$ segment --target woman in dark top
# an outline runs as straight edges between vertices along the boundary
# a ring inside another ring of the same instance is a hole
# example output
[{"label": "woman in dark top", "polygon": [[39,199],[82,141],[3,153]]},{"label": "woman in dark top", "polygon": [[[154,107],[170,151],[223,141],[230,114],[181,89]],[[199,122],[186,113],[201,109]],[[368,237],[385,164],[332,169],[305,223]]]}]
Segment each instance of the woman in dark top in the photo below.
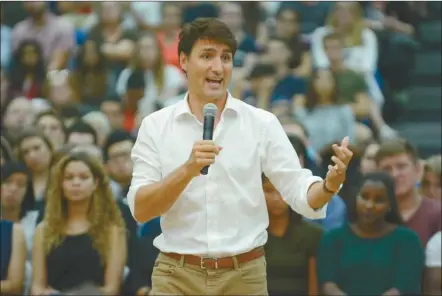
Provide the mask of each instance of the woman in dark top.
[{"label": "woman in dark top", "polygon": [[265,246],[267,265],[268,290],[270,296],[295,295],[317,295],[317,285],[315,265],[315,261],[316,253],[323,231],[319,226],[302,219],[302,216],[292,211],[284,201],[280,194],[267,178],[263,176],[263,188],[269,215],[268,240]]},{"label": "woman in dark top", "polygon": [[0,220],[0,232],[1,236],[0,247],[0,270],[1,274],[0,291],[2,295],[19,295],[23,290],[25,278],[26,243],[24,231],[19,224],[14,224],[13,222],[5,220]]},{"label": "woman in dark top", "polygon": [[44,220],[37,228],[35,235],[32,258],[33,280],[31,293],[38,295],[64,292],[68,292],[85,284],[91,284],[99,288],[103,294],[116,295],[119,291],[127,255],[124,223],[110,188],[109,183],[102,166],[92,157],[84,153],[73,153],[62,158],[55,168],[54,175],[48,193]]},{"label": "woman in dark top", "polygon": [[389,175],[382,172],[375,172],[364,175],[361,189],[355,198],[348,203],[348,217],[350,224],[326,233],[321,242],[318,255],[318,277],[320,287],[324,295],[418,295],[421,291],[421,281],[424,263],[424,255],[422,246],[416,233],[402,225],[402,220],[399,213],[394,192],[394,182]]},{"label": "woman in dark top", "polygon": [[13,66],[11,69],[11,88],[14,95],[18,96],[22,95],[29,99],[31,99],[42,96],[42,89],[43,81],[46,76],[45,64],[40,45],[35,40],[24,40],[15,52],[13,60]]}]

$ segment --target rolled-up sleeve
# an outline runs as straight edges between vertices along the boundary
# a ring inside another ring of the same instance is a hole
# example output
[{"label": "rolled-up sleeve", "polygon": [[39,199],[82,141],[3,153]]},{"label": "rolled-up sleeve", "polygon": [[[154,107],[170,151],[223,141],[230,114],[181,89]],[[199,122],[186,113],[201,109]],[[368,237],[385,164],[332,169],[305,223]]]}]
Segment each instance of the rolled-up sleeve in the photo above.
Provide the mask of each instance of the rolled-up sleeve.
[{"label": "rolled-up sleeve", "polygon": [[138,136],[132,151],[131,156],[133,163],[132,181],[127,196],[128,203],[133,216],[135,212],[135,202],[136,194],[140,187],[158,182],[162,179],[160,161],[157,146],[156,148],[154,140],[155,134],[155,125],[151,117],[148,116],[143,120],[139,130]]},{"label": "rolled-up sleeve", "polygon": [[265,160],[263,164],[263,171],[275,187],[281,194],[282,198],[287,202],[294,211],[310,219],[320,219],[326,217],[327,204],[320,209],[315,210],[308,204],[307,193],[311,185],[322,180],[322,178],[313,175],[311,171],[307,169],[303,169],[300,164],[298,156],[291,144],[281,124],[275,116],[272,114],[267,126],[264,136],[265,150]]}]

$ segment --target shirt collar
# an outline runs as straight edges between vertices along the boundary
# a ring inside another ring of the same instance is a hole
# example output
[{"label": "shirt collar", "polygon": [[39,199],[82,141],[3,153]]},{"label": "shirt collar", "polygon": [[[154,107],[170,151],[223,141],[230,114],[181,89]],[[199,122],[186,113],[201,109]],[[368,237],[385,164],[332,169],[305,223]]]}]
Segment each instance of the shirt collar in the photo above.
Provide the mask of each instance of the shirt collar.
[{"label": "shirt collar", "polygon": [[[228,94],[226,104],[223,112],[232,112],[236,114],[239,114],[240,107],[239,100],[233,97],[230,93],[231,92],[227,92]],[[184,100],[180,101],[177,106],[177,108],[175,114],[175,118],[179,118],[180,117],[184,114],[192,114],[188,103],[188,99],[189,93],[187,92],[184,97]]]}]

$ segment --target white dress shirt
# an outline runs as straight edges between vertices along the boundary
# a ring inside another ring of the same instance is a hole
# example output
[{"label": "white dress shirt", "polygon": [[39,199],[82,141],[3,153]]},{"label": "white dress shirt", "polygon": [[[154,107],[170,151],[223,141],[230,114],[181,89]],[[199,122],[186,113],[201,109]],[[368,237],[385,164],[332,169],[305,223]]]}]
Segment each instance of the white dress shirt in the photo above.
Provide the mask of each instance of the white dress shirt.
[{"label": "white dress shirt", "polygon": [[[214,142],[223,148],[206,176],[201,175],[193,179],[173,205],[161,218],[162,234],[154,240],[154,244],[160,251],[214,257],[230,256],[243,253],[265,244],[267,240],[268,214],[262,186],[261,173],[263,172],[280,192],[286,202],[297,212],[310,219],[324,218],[326,214],[326,206],[316,211],[310,207],[307,201],[307,192],[310,185],[323,179],[311,175],[311,171],[301,168],[298,157],[276,116],[269,112],[253,107],[229,95],[224,110],[214,132]],[[134,164],[132,182],[127,196],[132,215],[134,212],[136,191],[142,186],[159,182],[188,160],[194,143],[202,139],[203,125],[190,111],[186,95],[184,100],[151,114],[143,119],[132,154]]]},{"label": "white dress shirt", "polygon": [[426,249],[426,267],[431,268],[442,267],[441,250],[441,246],[442,232],[440,231],[439,231],[431,238],[427,244]]}]

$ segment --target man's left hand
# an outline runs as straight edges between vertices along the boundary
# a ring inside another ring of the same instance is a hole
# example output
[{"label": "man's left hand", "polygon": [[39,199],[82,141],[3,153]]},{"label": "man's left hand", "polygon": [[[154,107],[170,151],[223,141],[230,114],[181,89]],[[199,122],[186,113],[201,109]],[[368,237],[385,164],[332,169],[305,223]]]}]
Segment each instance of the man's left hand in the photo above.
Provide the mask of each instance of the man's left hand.
[{"label": "man's left hand", "polygon": [[325,181],[326,188],[332,191],[337,192],[345,180],[347,167],[353,156],[353,152],[348,149],[349,137],[347,136],[342,140],[341,145],[333,144],[332,147],[335,153],[335,154],[331,159],[335,164],[334,166],[330,165],[328,166],[328,170]]}]

